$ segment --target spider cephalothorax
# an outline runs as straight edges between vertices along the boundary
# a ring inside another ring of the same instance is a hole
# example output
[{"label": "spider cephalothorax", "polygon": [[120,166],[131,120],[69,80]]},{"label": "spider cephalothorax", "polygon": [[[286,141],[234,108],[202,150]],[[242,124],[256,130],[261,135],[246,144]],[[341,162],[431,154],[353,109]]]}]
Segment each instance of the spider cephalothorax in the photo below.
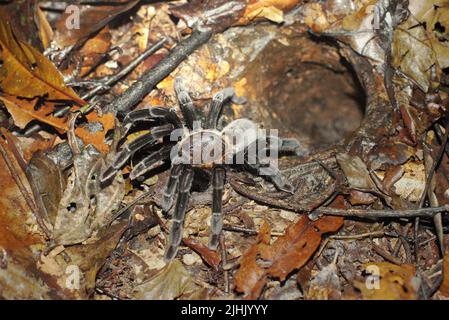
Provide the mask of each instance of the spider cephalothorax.
[{"label": "spider cephalothorax", "polygon": [[175,82],[175,89],[183,117],[184,125],[173,109],[154,107],[130,112],[122,122],[125,135],[134,123],[144,121],[148,123],[150,132],[122,146],[111,165],[103,173],[101,179],[103,184],[107,183],[135,152],[149,146],[154,147],[154,151],[134,166],[129,178],[134,179],[153,169],[164,161],[171,161],[170,175],[161,200],[161,206],[164,213],[172,216],[173,223],[165,258],[170,261],[175,255],[181,240],[184,219],[196,170],[208,170],[211,174],[212,196],[212,211],[209,247],[216,250],[223,224],[222,211],[222,200],[226,169],[239,166],[263,176],[273,183],[277,189],[288,192],[293,192],[293,187],[281,174],[274,163],[278,152],[295,150],[299,145],[295,139],[279,139],[276,135],[268,134],[255,123],[248,119],[238,119],[231,122],[221,130],[217,127],[224,103],[231,100],[237,103],[242,101],[236,97],[233,89],[227,88],[214,95],[203,125],[197,119],[192,101],[187,91],[183,88],[181,79],[177,78]]}]

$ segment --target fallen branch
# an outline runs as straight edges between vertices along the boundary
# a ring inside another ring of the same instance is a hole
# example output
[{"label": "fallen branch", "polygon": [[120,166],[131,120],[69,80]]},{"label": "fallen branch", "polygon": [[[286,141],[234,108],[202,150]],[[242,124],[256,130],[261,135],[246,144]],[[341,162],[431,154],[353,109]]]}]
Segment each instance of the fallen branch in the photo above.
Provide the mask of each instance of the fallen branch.
[{"label": "fallen branch", "polygon": [[199,47],[208,41],[212,34],[212,30],[195,30],[190,37],[182,41],[163,59],[152,69],[146,72],[130,87],[122,94],[115,98],[105,109],[106,112],[120,113],[126,113],[143,99],[146,95],[150,93],[157,84],[165,78],[183,61]]},{"label": "fallen branch", "polygon": [[412,209],[396,210],[381,210],[359,209],[340,209],[325,207],[321,207],[314,210],[317,214],[334,216],[351,217],[364,218],[368,219],[377,218],[401,218],[424,217],[432,217],[439,213],[444,212],[449,210],[449,205],[445,205],[438,207],[432,207]]}]

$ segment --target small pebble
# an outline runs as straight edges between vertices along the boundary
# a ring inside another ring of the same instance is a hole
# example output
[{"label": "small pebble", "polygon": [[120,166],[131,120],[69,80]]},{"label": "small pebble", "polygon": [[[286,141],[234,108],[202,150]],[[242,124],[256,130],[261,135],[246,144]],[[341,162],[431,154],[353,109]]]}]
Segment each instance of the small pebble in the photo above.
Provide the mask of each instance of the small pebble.
[{"label": "small pebble", "polygon": [[190,266],[196,263],[197,259],[196,258],[193,254],[187,254],[183,255],[183,256],[182,260],[184,264]]},{"label": "small pebble", "polygon": [[297,219],[297,214],[294,213],[294,212],[283,210],[281,210],[280,215],[283,219],[285,219],[289,221],[295,221],[296,217]]},{"label": "small pebble", "polygon": [[156,225],[156,226],[147,231],[148,236],[152,238],[155,237],[161,233],[161,229],[159,225]]}]

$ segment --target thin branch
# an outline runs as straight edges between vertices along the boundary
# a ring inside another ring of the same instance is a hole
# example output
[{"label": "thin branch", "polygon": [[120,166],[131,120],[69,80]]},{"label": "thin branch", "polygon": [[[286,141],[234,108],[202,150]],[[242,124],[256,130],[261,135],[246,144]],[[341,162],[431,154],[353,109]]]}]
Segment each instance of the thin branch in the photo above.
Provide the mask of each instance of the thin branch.
[{"label": "thin branch", "polygon": [[149,191],[145,192],[139,196],[137,197],[124,207],[118,211],[110,218],[108,223],[106,224],[110,224],[117,219],[123,214],[130,209],[135,205],[148,196],[153,192],[153,191],[152,187]]},{"label": "thin branch", "polygon": [[[227,251],[224,234],[223,231],[220,235],[220,239],[219,239],[221,251],[222,267],[226,265],[227,265],[228,261],[227,260]],[[223,267],[224,279],[224,291],[226,295],[228,295],[230,291],[229,271],[230,270],[225,270]]]},{"label": "thin branch", "polygon": [[165,37],[161,40],[141,54],[141,55],[130,63],[116,74],[110,77],[102,84],[93,89],[81,97],[84,101],[89,99],[98,93],[104,90],[112,85],[117,82],[128,74],[137,67],[140,63],[163,47],[167,40]]},{"label": "thin branch", "polygon": [[12,176],[15,181],[27,204],[35,217],[37,222],[39,226],[48,238],[50,238],[50,232],[39,214],[36,206],[34,201],[28,192],[19,175],[16,169],[8,155],[6,148],[7,148],[5,142],[0,137],[0,151],[7,166]]},{"label": "thin branch", "polygon": [[[445,151],[448,140],[449,134],[449,120],[446,126],[443,140],[437,156],[435,160],[434,160],[426,178],[425,187],[421,196],[420,200],[418,204],[418,208],[422,208],[425,200],[428,195],[430,186],[435,172],[437,168],[441,161]],[[442,225],[442,219],[441,215],[437,215],[433,216],[435,225],[438,235],[440,235],[439,239],[440,241],[440,248],[443,252],[442,232],[443,234]],[[417,238],[419,230],[419,226],[420,220],[418,216],[415,220],[414,230],[415,244],[415,253],[417,263],[418,259],[419,246]]]},{"label": "thin branch", "polygon": [[358,234],[350,235],[333,235],[329,236],[329,239],[338,240],[357,240],[367,238],[382,238],[386,236],[395,238],[398,236],[396,235],[382,230],[380,231],[376,231]]},{"label": "thin branch", "polygon": [[369,219],[378,218],[400,218],[423,217],[432,217],[441,212],[449,211],[449,205],[446,205],[438,207],[420,208],[414,209],[392,210],[381,210],[359,209],[340,209],[325,207],[315,209],[315,212],[324,215],[348,217],[353,217]]},{"label": "thin branch", "polygon": [[[257,235],[258,233],[258,231],[254,229],[251,229],[237,226],[226,224],[223,226],[223,230],[233,232],[245,233],[249,235]],[[283,233],[277,232],[271,232],[271,236],[275,237],[279,237],[284,235]]]},{"label": "thin branch", "polygon": [[163,59],[152,69],[146,72],[131,86],[122,94],[115,98],[105,109],[106,112],[120,112],[125,113],[140,102],[146,95],[150,93],[157,84],[165,78],[183,61],[199,47],[208,41],[212,35],[212,30],[206,30],[202,31],[196,30],[188,38],[182,41]]},{"label": "thin branch", "polygon": [[380,247],[373,243],[372,242],[372,247],[374,251],[386,260],[393,263],[397,265],[399,265],[403,264],[401,260],[395,257]]}]

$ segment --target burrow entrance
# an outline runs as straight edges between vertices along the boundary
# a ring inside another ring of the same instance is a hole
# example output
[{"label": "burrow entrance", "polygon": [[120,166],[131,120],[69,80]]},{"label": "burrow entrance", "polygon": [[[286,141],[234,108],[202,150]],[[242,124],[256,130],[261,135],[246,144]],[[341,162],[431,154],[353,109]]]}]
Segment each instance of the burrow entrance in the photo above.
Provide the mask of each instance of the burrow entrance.
[{"label": "burrow entrance", "polygon": [[247,83],[253,93],[251,102],[253,106],[246,110],[251,110],[249,116],[258,122],[262,123],[268,128],[274,128],[279,130],[280,135],[297,138],[311,152],[325,149],[347,137],[358,128],[364,116],[365,103],[366,99],[364,91],[350,65],[341,58],[336,48],[326,43],[313,40],[308,36],[302,35],[287,39],[289,45],[273,40],[246,69],[245,76]]}]

